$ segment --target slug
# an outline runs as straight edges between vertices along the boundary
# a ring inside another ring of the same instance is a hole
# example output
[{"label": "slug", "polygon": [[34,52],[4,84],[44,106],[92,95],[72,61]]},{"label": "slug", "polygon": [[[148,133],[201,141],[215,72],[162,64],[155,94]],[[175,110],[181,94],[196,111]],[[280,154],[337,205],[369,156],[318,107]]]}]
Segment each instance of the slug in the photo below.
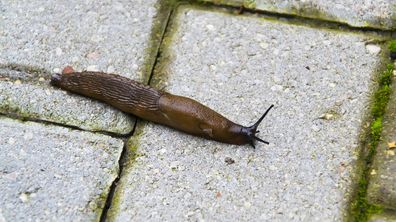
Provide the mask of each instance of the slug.
[{"label": "slug", "polygon": [[118,75],[99,72],[75,72],[73,70],[68,73],[58,74],[54,74],[51,78],[50,84],[65,90],[102,101],[115,107],[125,112],[147,120],[168,126],[185,132],[190,134],[225,143],[238,145],[249,144],[255,147],[255,140],[259,141],[268,144],[268,142],[261,139],[256,136],[258,126],[273,106],[272,104],[256,123],[251,126],[247,127],[234,123],[206,106],[190,98],[175,95],[155,89],[149,86]]}]

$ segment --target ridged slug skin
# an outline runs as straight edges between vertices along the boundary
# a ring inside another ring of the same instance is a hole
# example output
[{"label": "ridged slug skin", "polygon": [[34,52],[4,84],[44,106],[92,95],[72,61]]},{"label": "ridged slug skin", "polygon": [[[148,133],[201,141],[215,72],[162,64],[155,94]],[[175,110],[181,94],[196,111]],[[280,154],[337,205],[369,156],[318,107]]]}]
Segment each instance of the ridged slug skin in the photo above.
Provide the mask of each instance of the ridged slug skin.
[{"label": "ridged slug skin", "polygon": [[250,143],[254,148],[254,141],[257,140],[267,143],[255,136],[257,127],[264,117],[273,106],[270,107],[257,123],[250,127],[244,127],[231,121],[204,105],[192,99],[163,92],[146,85],[118,75],[99,72],[85,72],[73,72],[65,74],[56,74],[52,76],[51,81],[52,85],[68,91],[96,99],[111,105],[125,112],[147,120],[172,127],[190,134],[226,143],[240,145]]}]

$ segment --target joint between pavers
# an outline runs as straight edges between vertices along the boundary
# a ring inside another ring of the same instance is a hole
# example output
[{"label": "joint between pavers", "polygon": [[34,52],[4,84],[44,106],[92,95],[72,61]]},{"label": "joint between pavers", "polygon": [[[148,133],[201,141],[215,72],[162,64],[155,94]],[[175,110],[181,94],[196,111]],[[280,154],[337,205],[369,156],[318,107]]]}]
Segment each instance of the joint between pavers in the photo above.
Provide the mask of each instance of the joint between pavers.
[{"label": "joint between pavers", "polygon": [[[240,12],[249,12],[253,13],[266,14],[276,16],[295,18],[300,18],[306,20],[314,20],[321,21],[327,23],[333,23],[337,24],[353,29],[371,31],[377,31],[392,32],[396,31],[395,19],[393,15],[392,20],[393,25],[391,27],[387,27],[381,28],[382,27],[374,24],[380,24],[383,22],[370,19],[363,21],[361,25],[357,24],[355,25],[351,24],[347,21],[329,13],[321,10],[322,9],[313,7],[308,4],[300,3],[303,5],[297,6],[291,5],[288,9],[276,11],[276,6],[272,6],[272,8],[268,9],[260,9],[256,8],[256,1],[252,0],[253,1],[247,0],[242,2],[238,1],[222,1],[198,0],[192,1],[204,5],[210,5],[227,8],[233,8]],[[271,9],[275,9],[275,11],[271,11]]]},{"label": "joint between pavers", "polygon": [[[380,137],[382,130],[382,119],[385,114],[385,111],[389,101],[389,96],[384,99],[380,94],[383,89],[391,85],[392,75],[394,68],[394,64],[385,64],[388,62],[384,62],[385,68],[380,69],[380,74],[375,77],[377,85],[373,91],[372,89],[372,94],[368,116],[368,125],[364,130],[364,134],[360,152],[359,155],[359,162],[355,178],[357,181],[348,207],[350,212],[346,219],[348,221],[367,221],[371,215],[376,214],[383,211],[383,207],[375,204],[369,203],[367,193],[370,177],[369,173],[371,170],[374,158],[381,138]],[[389,54],[388,52],[383,54]]]},{"label": "joint between pavers", "polygon": [[163,29],[161,33],[161,35],[159,39],[158,46],[156,47],[155,56],[149,75],[147,82],[148,85],[150,85],[154,74],[155,67],[157,66],[159,57],[160,57],[161,51],[161,47],[163,43],[164,39],[169,27],[170,21],[174,12],[176,6],[171,6],[168,13],[167,14],[165,24],[163,25]]},{"label": "joint between pavers", "polygon": [[[108,218],[108,213],[110,208],[114,205],[115,199],[114,194],[115,196],[117,186],[121,178],[124,169],[124,165],[125,167],[128,160],[129,154],[128,152],[127,152],[129,148],[127,147],[129,146],[128,139],[123,139],[124,145],[118,161],[118,171],[117,176],[113,181],[108,191],[104,207],[101,213],[99,221],[101,222],[105,222]],[[133,135],[135,133],[137,125],[137,119],[135,119],[135,121],[133,129],[129,136],[129,137]]]},{"label": "joint between pavers", "polygon": [[31,121],[29,122],[34,122],[46,125],[51,125],[58,126],[70,129],[75,130],[86,132],[95,133],[109,136],[114,138],[121,139],[125,139],[133,135],[133,130],[130,132],[126,134],[119,134],[111,132],[105,131],[99,131],[84,129],[77,126],[65,124],[60,123],[41,119],[37,118],[29,117],[22,116],[15,113],[6,113],[0,112],[0,118],[1,116],[17,120],[24,122]]},{"label": "joint between pavers", "polygon": [[192,6],[206,10],[225,11],[230,14],[234,14],[236,16],[257,16],[266,18],[271,20],[288,19],[289,21],[285,23],[305,26],[322,29],[333,29],[348,32],[362,32],[366,34],[373,34],[387,39],[388,41],[395,33],[396,29],[389,30],[372,27],[359,27],[353,26],[345,22],[333,20],[328,19],[319,17],[315,18],[307,17],[302,15],[285,13],[259,9],[249,8],[241,4],[241,6],[223,4],[219,3],[200,0],[193,1],[188,1]]},{"label": "joint between pavers", "polygon": [[157,60],[160,54],[160,48],[168,26],[170,18],[172,17],[173,10],[176,8],[180,1],[166,0],[160,0],[159,3],[156,19],[154,20],[152,28],[150,32],[150,36],[149,45],[145,51],[146,53],[145,61],[143,65],[144,74],[142,79],[144,83],[149,85],[152,78],[155,67],[157,63]]},{"label": "joint between pavers", "polygon": [[140,145],[140,136],[142,135],[144,127],[149,123],[144,120],[139,122],[137,120],[134,128],[134,132],[133,136],[125,140],[123,153],[120,158],[119,163],[120,169],[118,179],[114,181],[114,185],[109,193],[107,208],[103,211],[103,215],[101,221],[102,222],[109,220],[109,221],[113,221],[117,216],[120,212],[120,203],[124,190],[126,189],[125,179],[125,177],[127,181],[128,175],[133,168],[137,158],[143,155],[137,151]]}]

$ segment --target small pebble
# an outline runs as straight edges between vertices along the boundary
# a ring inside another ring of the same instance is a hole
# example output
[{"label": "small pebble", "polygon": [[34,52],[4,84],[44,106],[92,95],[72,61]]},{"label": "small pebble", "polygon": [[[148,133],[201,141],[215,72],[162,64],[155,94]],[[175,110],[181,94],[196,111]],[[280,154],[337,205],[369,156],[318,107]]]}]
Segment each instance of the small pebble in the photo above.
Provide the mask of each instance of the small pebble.
[{"label": "small pebble", "polygon": [[283,79],[278,76],[273,76],[273,79],[274,83],[279,84],[281,84],[283,81]]},{"label": "small pebble", "polygon": [[315,132],[319,132],[320,130],[320,128],[318,126],[314,125],[310,128]]},{"label": "small pebble", "polygon": [[25,133],[27,134],[24,134],[23,138],[26,140],[29,140],[33,138],[33,133],[29,132]]},{"label": "small pebble", "polygon": [[215,27],[214,26],[209,24],[209,25],[206,26],[208,30],[213,31],[215,30]]},{"label": "small pebble", "polygon": [[53,71],[55,73],[61,73],[61,69],[59,68],[54,68]]},{"label": "small pebble", "polygon": [[75,63],[79,61],[79,58],[75,56],[74,57],[73,56],[71,60],[74,64]]},{"label": "small pebble", "polygon": [[16,143],[14,142],[16,142],[14,138],[9,138],[8,141],[8,143],[12,145]]},{"label": "small pebble", "polygon": [[245,202],[244,205],[245,208],[250,208],[251,207],[251,203],[249,202]]},{"label": "small pebble", "polygon": [[95,51],[88,53],[86,56],[87,58],[92,59],[98,59],[100,55],[99,54],[97,51]]},{"label": "small pebble", "polygon": [[64,69],[62,70],[62,74],[66,74],[74,72],[74,70],[72,66],[68,66],[64,67]]},{"label": "small pebble", "polygon": [[394,156],[395,155],[395,151],[393,150],[387,150],[386,153],[387,156]]},{"label": "small pebble", "polygon": [[275,85],[271,87],[271,90],[274,91],[282,91],[283,87],[280,85]]},{"label": "small pebble", "polygon": [[174,170],[178,168],[179,162],[175,161],[171,163],[170,166],[171,169]]},{"label": "small pebble", "polygon": [[263,42],[259,44],[262,49],[264,49],[268,48],[269,44],[265,42]]},{"label": "small pebble", "polygon": [[56,54],[57,56],[61,56],[63,53],[62,49],[58,47],[57,49],[56,47]]},{"label": "small pebble", "polygon": [[367,44],[369,45],[366,45],[366,48],[369,53],[374,55],[378,55],[380,53],[381,49],[379,46],[371,44]]},{"label": "small pebble", "polygon": [[234,162],[236,161],[229,157],[226,157],[224,161],[226,162],[224,163],[227,163],[229,165],[236,163]]},{"label": "small pebble", "polygon": [[114,73],[115,71],[115,67],[113,66],[108,66],[107,71],[109,73]]},{"label": "small pebble", "polygon": [[25,203],[29,200],[29,196],[25,193],[22,193],[19,197],[22,202]]},{"label": "small pebble", "polygon": [[321,119],[327,120],[334,119],[335,116],[333,114],[329,113],[326,113],[322,115],[318,118]]},{"label": "small pebble", "polygon": [[96,65],[91,65],[87,67],[86,70],[87,71],[99,71]]}]

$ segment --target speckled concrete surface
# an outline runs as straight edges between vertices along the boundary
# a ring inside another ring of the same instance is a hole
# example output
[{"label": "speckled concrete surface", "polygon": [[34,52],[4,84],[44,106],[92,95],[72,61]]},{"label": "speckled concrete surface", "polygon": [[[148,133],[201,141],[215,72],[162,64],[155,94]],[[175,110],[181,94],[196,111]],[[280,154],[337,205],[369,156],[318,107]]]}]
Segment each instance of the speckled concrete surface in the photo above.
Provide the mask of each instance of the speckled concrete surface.
[{"label": "speckled concrete surface", "polygon": [[[150,34],[157,11],[157,0],[143,1],[139,0],[127,1],[69,1],[63,0],[55,2],[38,0],[30,1],[17,1],[8,0],[0,2],[0,66],[28,66],[43,69],[50,73],[59,72],[67,65],[71,65],[77,70],[96,70],[115,73],[140,81],[147,81],[146,63],[151,63],[155,58],[147,59],[150,45]],[[132,131],[134,120],[122,113],[100,103],[84,98],[67,94],[44,85],[39,85],[26,81],[19,85],[8,82],[1,81],[5,74],[3,69],[0,75],[0,112],[14,114],[23,117],[43,120],[77,127],[94,131],[106,131],[121,134],[126,134]],[[14,78],[14,82],[20,83],[19,78]],[[43,81],[48,84],[49,75]]]},{"label": "speckled concrete surface", "polygon": [[117,73],[138,80],[143,80],[144,61],[153,23],[153,19],[157,12],[156,5],[157,0],[140,0],[124,1],[118,0],[100,1],[88,0],[84,1],[72,0],[61,0],[56,2],[39,0],[23,0],[19,1],[5,0],[0,2],[0,63],[14,63],[35,66],[56,71],[67,65],[71,65],[77,69],[97,70]]},{"label": "speckled concrete surface", "polygon": [[17,115],[24,118],[36,119],[78,127],[82,129],[93,131],[102,131],[120,134],[129,134],[133,129],[135,121],[133,117],[102,103],[73,94],[51,87],[49,83],[50,74],[44,72],[30,73],[26,71],[7,68],[0,68],[0,113]]},{"label": "speckled concrete surface", "polygon": [[285,1],[269,0],[217,0],[204,0],[208,2],[213,2],[217,4],[222,4],[231,5],[239,7],[243,5],[244,7],[253,9],[279,13],[297,15],[317,19],[321,19],[340,22],[356,27],[369,27],[389,30],[396,28],[395,15],[396,0],[337,0],[333,1],[321,0],[289,0]]},{"label": "speckled concrete surface", "polygon": [[368,103],[372,78],[379,64],[381,50],[380,46],[367,43],[366,37],[357,34],[309,28],[260,19],[189,9],[182,6],[170,32],[176,33],[168,39],[169,47],[164,50],[153,80],[155,84],[173,93],[193,98],[221,113],[237,123],[249,125],[255,122],[271,103],[276,105],[260,126],[260,137],[270,142],[270,145],[259,144],[255,150],[248,146],[234,146],[211,141],[184,134],[166,127],[144,122],[138,125],[138,134],[131,139],[131,148],[137,147],[138,158],[126,167],[116,191],[110,214],[115,221],[146,220],[157,221],[161,220],[250,221],[338,221],[343,219],[350,192],[358,147],[358,135]]},{"label": "speckled concrete surface", "polygon": [[393,94],[388,104],[387,110],[383,122],[383,127],[382,138],[377,150],[372,168],[370,182],[368,190],[368,195],[370,203],[378,204],[388,209],[392,209],[396,212],[396,174],[395,176],[396,168],[396,148],[390,148],[389,144],[396,142],[396,93],[395,95],[396,87],[396,74],[393,79]]},{"label": "speckled concrete surface", "polygon": [[119,158],[123,147],[123,141],[108,136],[73,130],[61,127],[51,126],[30,122],[21,122],[2,117],[0,119],[0,220],[5,221],[90,221],[99,219],[110,185],[117,175]]}]

